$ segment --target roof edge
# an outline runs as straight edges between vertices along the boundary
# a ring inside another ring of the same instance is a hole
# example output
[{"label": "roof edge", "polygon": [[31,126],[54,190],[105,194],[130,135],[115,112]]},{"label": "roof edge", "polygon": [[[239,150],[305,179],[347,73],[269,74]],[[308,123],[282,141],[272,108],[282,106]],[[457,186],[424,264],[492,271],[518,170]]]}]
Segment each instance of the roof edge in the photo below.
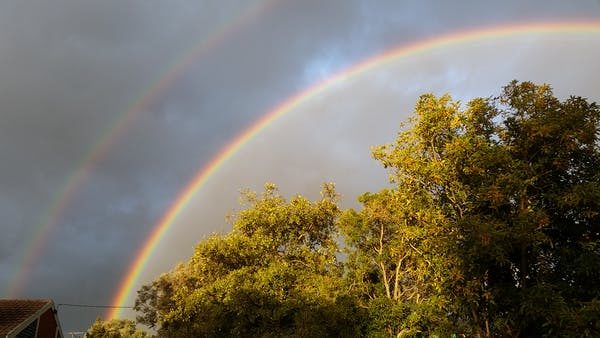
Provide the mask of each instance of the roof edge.
[{"label": "roof edge", "polygon": [[27,318],[28,319],[22,321],[22,322],[7,333],[6,337],[16,337],[16,333],[17,334],[23,329],[30,324],[36,319],[40,317],[43,313],[49,309],[54,309],[54,304],[52,300],[48,299],[43,299],[41,300],[48,302],[45,304],[33,314]]}]

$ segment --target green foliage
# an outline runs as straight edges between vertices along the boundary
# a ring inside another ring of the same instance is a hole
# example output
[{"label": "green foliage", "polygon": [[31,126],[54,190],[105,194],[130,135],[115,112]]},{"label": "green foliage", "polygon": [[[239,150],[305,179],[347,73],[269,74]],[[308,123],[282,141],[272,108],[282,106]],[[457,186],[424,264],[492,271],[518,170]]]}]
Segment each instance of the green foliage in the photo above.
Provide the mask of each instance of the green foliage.
[{"label": "green foliage", "polygon": [[267,184],[261,197],[249,191],[243,194],[246,208],[235,217],[232,231],[226,235],[214,235],[198,244],[191,260],[139,290],[136,308],[141,314],[139,321],[158,328],[159,335],[168,337],[193,336],[356,336],[359,323],[358,309],[343,286],[342,269],[336,257],[335,222],[338,216],[337,197],[331,184],[324,187],[321,200],[312,202],[301,196],[294,197],[289,202],[279,195],[274,185]]},{"label": "green foliage", "polygon": [[373,154],[391,173],[390,178],[396,188],[361,196],[363,208],[360,212],[348,210],[341,219],[340,226],[349,245],[349,279],[362,293],[362,304],[370,309],[373,328],[393,335],[438,334],[456,332],[479,336],[598,335],[598,298],[600,291],[600,224],[600,154],[598,141],[600,112],[596,104],[575,96],[561,102],[554,97],[549,86],[515,82],[509,84],[498,99],[473,99],[464,110],[447,95],[438,98],[430,94],[423,95],[416,105],[415,116],[393,144],[375,148]]},{"label": "green foliage", "polygon": [[298,195],[287,202],[270,183],[262,194],[244,192],[245,209],[235,216],[231,233],[211,236],[198,244],[192,258],[139,290],[136,305],[139,321],[157,329],[160,336],[299,336],[446,337],[455,334],[480,337],[553,336],[600,336],[600,108],[581,97],[555,98],[549,86],[515,81],[506,86],[499,98],[476,98],[463,107],[449,96],[422,95],[416,104],[414,116],[391,144],[373,148],[373,156],[389,170],[392,187],[360,196],[361,210],[339,210],[333,185],[325,185],[321,199],[313,202]]},{"label": "green foliage", "polygon": [[118,319],[114,319],[107,321],[97,318],[96,320],[88,330],[85,335],[86,338],[143,338],[150,337],[147,333],[140,329],[138,329],[133,321],[125,319],[124,320]]}]

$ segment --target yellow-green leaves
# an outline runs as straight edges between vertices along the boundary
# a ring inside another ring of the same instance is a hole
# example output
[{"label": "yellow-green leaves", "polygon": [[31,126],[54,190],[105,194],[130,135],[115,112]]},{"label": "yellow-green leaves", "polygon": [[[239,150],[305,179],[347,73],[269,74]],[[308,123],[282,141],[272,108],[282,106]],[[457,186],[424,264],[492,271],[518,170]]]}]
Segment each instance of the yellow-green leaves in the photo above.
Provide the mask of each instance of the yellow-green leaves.
[{"label": "yellow-green leaves", "polygon": [[267,183],[262,194],[243,192],[244,209],[235,215],[232,232],[224,235],[213,235],[198,244],[190,261],[141,290],[135,307],[145,315],[139,319],[146,323],[158,325],[160,336],[286,336],[298,334],[306,336],[335,336],[357,330],[360,318],[351,316],[358,310],[351,299],[341,302],[346,296],[342,276],[341,264],[338,260],[335,223],[340,211],[337,206],[337,196],[333,184],[325,184],[319,201],[311,201],[301,196],[294,196],[289,201],[280,195],[275,185]]},{"label": "yellow-green leaves", "polygon": [[137,328],[135,324],[132,320],[124,319],[113,319],[108,321],[104,321],[98,318],[92,325],[85,334],[85,338],[146,338],[150,336],[142,330]]},{"label": "yellow-green leaves", "polygon": [[550,86],[515,81],[506,86],[498,98],[475,98],[463,106],[449,96],[421,95],[412,116],[392,143],[373,147],[373,157],[389,170],[391,186],[378,192],[359,195],[362,209],[341,211],[333,184],[325,184],[317,202],[298,195],[286,200],[272,183],[266,184],[263,193],[244,191],[242,195],[243,210],[232,217],[232,232],[210,236],[198,244],[191,259],[139,290],[136,306],[142,323],[156,326],[161,337],[226,336],[451,336],[457,334],[468,336],[600,336],[600,139],[600,110],[596,104],[575,96],[561,102],[553,96]]},{"label": "yellow-green leaves", "polygon": [[[389,169],[393,188],[361,195],[362,210],[345,212],[339,223],[347,245],[350,282],[362,292],[364,305],[375,313],[373,330],[390,334],[425,332],[432,334],[444,326],[471,336],[491,334],[501,336],[519,334],[530,336],[585,331],[589,335],[600,334],[597,311],[594,322],[583,324],[577,314],[580,308],[591,309],[600,296],[600,179],[600,111],[597,105],[578,97],[571,97],[562,102],[555,98],[549,86],[512,81],[497,99],[478,98],[470,101],[464,109],[448,95],[437,97],[431,94],[422,95],[417,102],[414,115],[393,143],[373,148],[373,156]],[[387,304],[388,313],[382,314],[382,304]],[[408,312],[395,310],[408,308]]]}]

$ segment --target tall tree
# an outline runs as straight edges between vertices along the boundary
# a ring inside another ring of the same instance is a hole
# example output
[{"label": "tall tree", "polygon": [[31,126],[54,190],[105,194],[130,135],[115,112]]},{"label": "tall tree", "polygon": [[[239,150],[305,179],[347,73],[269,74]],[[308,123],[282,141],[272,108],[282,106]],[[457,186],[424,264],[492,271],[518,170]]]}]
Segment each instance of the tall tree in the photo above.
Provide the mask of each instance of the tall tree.
[{"label": "tall tree", "polygon": [[600,268],[600,207],[600,169],[599,132],[600,112],[597,105],[579,97],[570,97],[562,102],[555,98],[549,86],[515,82],[508,84],[499,98],[471,100],[465,110],[448,96],[423,95],[416,105],[415,116],[392,144],[376,148],[373,155],[389,169],[395,188],[361,196],[363,208],[360,212],[347,211],[340,221],[350,251],[350,282],[363,292],[362,303],[370,309],[372,329],[391,334],[409,334],[461,332],[479,336],[508,336],[569,335],[600,335]]},{"label": "tall tree", "polygon": [[312,202],[300,196],[285,200],[270,183],[262,194],[244,193],[245,209],[235,216],[231,233],[212,236],[198,244],[192,258],[139,290],[136,308],[141,322],[157,329],[159,336],[448,336],[456,332],[469,336],[600,336],[600,108],[580,96],[557,100],[549,86],[515,81],[506,86],[499,98],[476,98],[463,107],[449,96],[422,95],[416,105],[414,117],[406,124],[393,143],[375,148],[373,154],[390,172],[391,188],[359,196],[363,208],[340,213],[332,185],[325,185],[320,200]]},{"label": "tall tree", "polygon": [[247,207],[235,217],[232,231],[226,235],[214,235],[203,241],[197,246],[191,260],[139,290],[136,308],[141,314],[139,321],[157,328],[160,336],[323,336],[356,336],[360,322],[359,311],[343,287],[340,264],[336,258],[335,221],[338,216],[337,198],[332,185],[324,185],[321,201],[312,202],[298,195],[288,202],[278,192],[274,185],[268,184],[261,196],[247,191],[243,196]]},{"label": "tall tree", "polygon": [[[447,316],[452,306],[452,297],[442,291],[457,275],[455,257],[450,255],[446,239],[450,232],[450,216],[455,212],[445,200],[449,196],[455,200],[460,198],[457,184],[453,178],[453,172],[446,167],[447,161],[441,152],[444,146],[454,141],[459,133],[459,105],[446,96],[437,99],[431,95],[423,95],[416,105],[416,117],[411,120],[412,127],[399,135],[394,145],[375,148],[374,155],[388,167],[393,168],[391,179],[398,187],[373,194],[367,193],[358,198],[364,208],[359,212],[348,210],[339,221],[349,250],[349,275],[352,285],[357,285],[362,291],[363,305],[369,309],[371,319],[369,329],[374,333],[397,336],[431,334],[446,334],[453,325]],[[457,188],[449,195],[444,191],[451,186]]]}]

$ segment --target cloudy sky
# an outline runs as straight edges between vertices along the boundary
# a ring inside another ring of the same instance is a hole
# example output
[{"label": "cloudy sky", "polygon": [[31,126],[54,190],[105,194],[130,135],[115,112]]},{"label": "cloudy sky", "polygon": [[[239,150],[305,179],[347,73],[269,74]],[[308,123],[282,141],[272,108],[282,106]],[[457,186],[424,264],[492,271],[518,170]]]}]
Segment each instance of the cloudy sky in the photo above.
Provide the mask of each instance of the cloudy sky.
[{"label": "cloudy sky", "polygon": [[[136,254],[160,218],[191,179],[245,129],[289,97],[347,67],[392,48],[455,32],[516,23],[579,21],[600,21],[600,0],[550,1],[431,1],[317,0],[313,1],[241,0],[125,0],[0,1],[0,297],[51,298],[57,303],[110,305]],[[239,208],[238,199],[240,188],[260,189],[267,180],[278,184],[285,195],[300,193],[316,198],[321,182],[335,181],[345,206],[356,206],[355,195],[365,191],[374,191],[386,185],[386,173],[370,156],[370,146],[392,141],[401,121],[410,114],[417,96],[425,92],[448,93],[465,102],[471,97],[495,95],[511,79],[550,83],[561,98],[573,94],[600,101],[600,30],[565,34],[525,34],[447,45],[398,59],[341,82],[304,102],[250,140],[207,181],[163,238],[138,283],[145,283],[190,255],[194,244],[209,233],[229,230],[224,216]],[[104,310],[61,307],[59,313],[64,331],[84,331]]]}]

